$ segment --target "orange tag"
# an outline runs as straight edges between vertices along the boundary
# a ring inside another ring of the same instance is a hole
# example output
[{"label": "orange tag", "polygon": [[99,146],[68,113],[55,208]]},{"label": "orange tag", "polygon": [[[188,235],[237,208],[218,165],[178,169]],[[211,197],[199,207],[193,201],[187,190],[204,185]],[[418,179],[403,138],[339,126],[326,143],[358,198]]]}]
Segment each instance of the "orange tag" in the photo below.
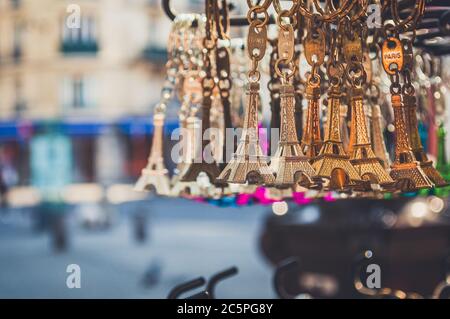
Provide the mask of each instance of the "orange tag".
[{"label": "orange tag", "polygon": [[383,66],[386,72],[391,75],[396,74],[394,73],[399,72],[403,69],[404,59],[404,54],[402,45],[399,39],[392,37],[388,37],[384,42],[382,48],[382,60]]}]

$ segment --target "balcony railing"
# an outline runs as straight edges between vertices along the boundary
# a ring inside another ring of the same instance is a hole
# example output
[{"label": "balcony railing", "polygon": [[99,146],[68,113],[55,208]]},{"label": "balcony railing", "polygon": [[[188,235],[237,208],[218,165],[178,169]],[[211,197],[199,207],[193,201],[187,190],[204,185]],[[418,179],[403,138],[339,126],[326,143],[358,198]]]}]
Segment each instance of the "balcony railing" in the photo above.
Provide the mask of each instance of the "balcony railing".
[{"label": "balcony railing", "polygon": [[152,63],[164,63],[167,59],[167,49],[165,48],[150,46],[145,49],[142,53],[142,58]]},{"label": "balcony railing", "polygon": [[60,50],[65,54],[95,54],[97,53],[99,49],[98,44],[97,42],[62,42],[61,45]]}]

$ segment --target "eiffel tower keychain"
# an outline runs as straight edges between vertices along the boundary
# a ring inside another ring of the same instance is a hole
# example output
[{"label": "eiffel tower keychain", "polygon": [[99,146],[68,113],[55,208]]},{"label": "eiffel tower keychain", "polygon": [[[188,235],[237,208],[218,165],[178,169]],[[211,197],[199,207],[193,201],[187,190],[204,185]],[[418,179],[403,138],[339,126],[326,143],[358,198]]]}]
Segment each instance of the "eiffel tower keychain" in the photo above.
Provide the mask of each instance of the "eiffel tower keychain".
[{"label": "eiffel tower keychain", "polygon": [[362,182],[358,173],[352,165],[349,158],[344,149],[341,137],[340,112],[340,102],[342,94],[342,79],[344,75],[344,68],[342,64],[339,60],[341,56],[338,52],[339,43],[337,43],[337,34],[331,37],[329,60],[327,66],[327,73],[329,82],[328,95],[328,108],[327,119],[328,127],[325,131],[324,143],[318,155],[313,162],[313,167],[316,171],[318,175],[327,181],[325,188],[326,190],[349,191],[352,186]]},{"label": "eiffel tower keychain", "polygon": [[198,71],[190,71],[185,78],[182,92],[184,101],[182,103],[180,110],[180,122],[182,141],[181,152],[179,162],[177,166],[176,172],[172,178],[172,184],[171,195],[188,197],[195,196],[201,196],[202,193],[196,182],[189,182],[181,181],[181,177],[180,177],[194,159],[196,146],[196,133],[199,129],[199,120],[196,115],[201,101],[201,84],[199,78]]},{"label": "eiffel tower keychain", "polygon": [[[276,176],[275,182],[275,186],[281,188],[287,188],[297,184],[301,186],[312,188],[317,183],[316,178],[316,174],[307,157],[304,156],[297,138],[297,132],[295,124],[295,91],[292,82],[296,67],[293,62],[294,54],[294,30],[292,26],[295,22],[295,16],[291,14],[296,10],[298,2],[294,1],[290,10],[284,10],[278,13],[278,24],[279,28],[278,43],[278,59],[275,64],[275,70],[281,80],[280,93],[280,109],[281,113],[280,122],[280,139],[279,144],[271,163],[270,167]],[[293,20],[292,24],[282,22],[284,17],[289,17]],[[286,66],[281,70],[281,65]]]},{"label": "eiffel tower keychain", "polygon": [[185,182],[181,181],[181,177],[189,165],[194,159],[195,154],[196,136],[199,125],[197,115],[202,96],[201,77],[200,79],[201,65],[202,41],[204,37],[205,29],[205,20],[204,16],[193,14],[183,14],[178,17],[183,17],[186,21],[186,27],[182,31],[183,40],[179,47],[183,54],[180,55],[181,65],[179,72],[179,86],[178,93],[181,104],[179,114],[181,145],[181,152],[172,180],[171,196],[181,196],[185,197],[200,196],[201,192],[197,184],[193,182]]},{"label": "eiffel tower keychain", "polygon": [[[247,91],[247,101],[244,120],[244,125],[240,142],[235,153],[230,161],[220,175],[218,180],[224,182],[240,184],[256,184],[273,185],[275,179],[268,166],[259,143],[258,128],[258,106],[260,102],[259,94],[260,86],[260,73],[258,70],[258,64],[265,55],[267,38],[267,24],[269,20],[267,9],[270,2],[266,7],[257,5],[250,8],[247,17],[250,23],[247,41],[247,50],[252,63],[248,76],[249,81]],[[256,14],[263,14],[264,18],[261,21]]]},{"label": "eiffel tower keychain", "polygon": [[418,131],[417,110],[417,100],[415,94],[415,89],[411,82],[411,71],[413,68],[413,58],[412,41],[407,39],[403,39],[402,42],[405,57],[405,61],[402,73],[404,80],[404,84],[402,88],[402,96],[405,113],[405,120],[407,127],[411,145],[412,152],[419,163],[423,171],[432,182],[438,187],[446,186],[447,182],[442,177],[436,168],[434,168],[433,163],[428,157],[422,145]]},{"label": "eiffel tower keychain", "polygon": [[174,93],[177,77],[177,72],[179,68],[181,51],[180,50],[181,42],[181,37],[186,27],[187,23],[185,16],[180,16],[175,19],[169,38],[168,45],[168,51],[169,59],[166,65],[166,80],[164,86],[161,91],[161,98],[154,110],[153,121],[154,129],[152,141],[152,146],[148,160],[147,166],[143,169],[140,177],[136,183],[134,188],[138,191],[149,191],[153,190],[159,195],[167,196],[170,195],[170,182],[168,172],[164,164],[163,151],[163,129],[165,117],[165,112],[168,104],[172,98]]},{"label": "eiffel tower keychain", "polygon": [[305,97],[308,103],[305,124],[303,130],[301,145],[302,151],[309,159],[314,159],[319,153],[322,146],[322,141],[320,127],[320,97],[321,93],[320,88],[321,78],[318,72],[318,68],[323,64],[325,56],[325,35],[322,27],[322,23],[315,15],[314,18],[310,20],[310,26],[304,42],[304,50],[306,59],[308,63],[312,68],[306,82]]},{"label": "eiffel tower keychain", "polygon": [[382,48],[382,63],[385,71],[390,76],[391,82],[390,90],[392,106],[394,110],[395,140],[395,158],[392,164],[390,175],[396,182],[397,188],[403,191],[413,191],[424,188],[429,188],[433,186],[432,181],[427,176],[422,169],[419,162],[417,162],[411,149],[409,138],[404,115],[404,108],[402,103],[401,88],[399,81],[399,73],[403,68],[404,58],[403,47],[400,40],[396,37],[388,37],[384,42]]},{"label": "eiffel tower keychain", "polygon": [[351,123],[349,153],[351,162],[363,180],[370,184],[364,187],[365,191],[377,186],[377,184],[384,188],[388,188],[392,187],[394,181],[384,169],[379,158],[377,158],[372,148],[368,133],[365,114],[364,110],[363,99],[364,94],[363,87],[366,81],[366,76],[362,62],[362,43],[360,35],[358,33],[350,35],[348,33],[344,35],[344,55],[347,63],[346,72],[346,76],[350,91]]},{"label": "eiffel tower keychain", "polygon": [[[216,46],[216,40],[213,33],[214,32],[213,23],[213,0],[208,0],[205,2],[206,10],[206,25],[205,27],[206,35],[203,41],[204,48],[203,63],[204,71],[205,75],[202,79],[202,89],[203,93],[202,108],[202,134],[201,138],[202,142],[199,151],[200,152],[193,162],[189,163],[184,171],[181,175],[181,181],[186,182],[196,182],[198,177],[206,174],[212,184],[216,183],[216,179],[220,172],[220,171],[212,155],[210,154],[205,154],[209,146],[208,144],[210,131],[210,112],[212,104],[212,96],[215,86],[215,82],[212,73],[212,68],[211,55]],[[204,158],[208,155],[208,158]]]}]

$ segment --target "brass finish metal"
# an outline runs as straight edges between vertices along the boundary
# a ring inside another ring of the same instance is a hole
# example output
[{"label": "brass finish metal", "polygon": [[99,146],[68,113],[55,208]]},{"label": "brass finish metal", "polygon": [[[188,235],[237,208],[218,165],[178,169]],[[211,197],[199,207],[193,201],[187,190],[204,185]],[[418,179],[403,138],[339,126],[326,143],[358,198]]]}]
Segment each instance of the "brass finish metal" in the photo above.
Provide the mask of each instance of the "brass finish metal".
[{"label": "brass finish metal", "polygon": [[405,120],[408,128],[408,132],[410,140],[411,148],[415,158],[420,164],[420,166],[429,179],[438,187],[446,186],[448,184],[434,166],[432,161],[428,159],[428,157],[422,145],[419,134],[418,129],[418,125],[416,111],[417,107],[416,105],[417,101],[415,95],[408,95],[404,94],[403,97],[403,103],[405,111]]},{"label": "brass finish metal", "polygon": [[270,186],[274,184],[275,179],[268,165],[265,157],[259,143],[258,120],[258,108],[260,101],[259,95],[260,89],[259,81],[261,76],[258,70],[258,64],[265,55],[267,39],[267,27],[268,19],[260,20],[256,17],[253,19],[252,12],[259,13],[263,12],[268,17],[267,8],[254,6],[249,10],[248,19],[250,24],[247,42],[247,49],[249,57],[252,62],[252,67],[248,74],[249,82],[247,90],[247,103],[245,111],[243,130],[239,145],[231,160],[220,174],[217,180],[220,182],[224,182],[240,184],[253,184]]},{"label": "brass finish metal", "polygon": [[344,58],[347,63],[354,62],[363,62],[363,53],[362,42],[361,37],[357,34],[353,34],[353,38],[351,40],[348,36],[343,36],[342,43],[343,41],[343,52]]},{"label": "brass finish metal", "polygon": [[274,185],[275,179],[270,170],[259,143],[258,128],[258,114],[259,92],[259,83],[249,83],[247,94],[247,106],[245,112],[244,126],[240,142],[233,157],[219,176],[217,181],[240,184],[257,184]]},{"label": "brass finish metal", "polygon": [[205,158],[210,138],[209,133],[209,129],[211,128],[210,115],[212,104],[212,97],[215,88],[217,89],[213,75],[212,53],[216,50],[217,39],[213,33],[214,26],[213,12],[216,8],[212,0],[207,0],[205,3],[206,18],[205,35],[203,39],[203,67],[205,75],[202,79],[201,85],[202,89],[202,125],[201,129],[202,133],[201,139],[202,141],[199,159],[197,155],[193,162],[189,163],[180,176],[181,182],[193,182],[197,181],[198,177],[205,174],[208,176],[210,183],[214,184],[216,179],[220,172],[219,168],[212,153],[209,158]]},{"label": "brass finish metal", "polygon": [[202,133],[202,141],[200,159],[196,156],[195,160],[188,164],[184,171],[181,175],[181,181],[186,182],[195,182],[200,173],[205,172],[212,183],[215,183],[216,177],[221,173],[217,165],[213,156],[207,160],[205,158],[205,150],[207,149],[209,138],[206,137],[206,133],[210,126],[210,121],[211,97],[204,97],[202,105],[202,125],[201,129]]},{"label": "brass finish metal", "polygon": [[[308,158],[303,154],[298,140],[295,119],[295,90],[293,85],[290,80],[295,75],[296,67],[292,62],[294,57],[294,48],[295,38],[293,28],[291,24],[282,25],[281,21],[281,17],[288,12],[280,11],[278,21],[279,27],[278,50],[278,59],[275,64],[275,71],[281,79],[280,94],[280,138],[277,149],[271,163],[270,167],[276,176],[275,182],[275,186],[279,188],[289,188],[295,185],[300,185],[306,187],[315,187],[318,182],[314,182],[316,174],[310,163]],[[280,70],[280,62],[288,67],[282,70]]]},{"label": "brass finish metal", "polygon": [[340,112],[340,104],[341,92],[340,85],[336,86],[332,85],[329,89],[328,96],[328,114],[327,112],[328,126],[323,145],[318,156],[314,160],[313,167],[319,176],[329,181],[327,189],[334,190],[344,190],[358,182],[361,182],[361,178],[358,173],[352,165],[349,158],[344,149],[341,137]]},{"label": "brass finish metal", "polygon": [[311,66],[315,64],[319,65],[323,64],[325,55],[325,35],[322,29],[318,28],[314,30],[309,30],[307,35],[305,39],[304,46],[305,57],[307,61]]},{"label": "brass finish metal", "polygon": [[371,144],[367,130],[366,117],[364,113],[363,98],[363,92],[361,88],[353,87],[351,94],[351,113],[352,111],[350,138],[350,156],[351,162],[363,180],[370,182],[370,184],[378,184],[384,187],[390,187],[393,183],[392,179],[383,167],[379,158],[377,158],[371,146]]},{"label": "brass finish metal", "polygon": [[303,153],[311,160],[315,158],[319,153],[323,142],[321,137],[320,124],[320,107],[319,103],[321,94],[320,89],[320,76],[317,72],[318,67],[324,62],[325,50],[325,38],[323,30],[318,27],[309,29],[304,44],[306,60],[312,68],[311,72],[307,80],[305,92],[305,97],[308,101],[308,105],[305,126],[304,124],[301,146]]},{"label": "brass finish metal", "polygon": [[283,84],[280,89],[281,107],[281,116],[280,139],[278,147],[270,166],[271,170],[276,173],[275,186],[281,188],[285,188],[297,184],[306,187],[311,187],[318,182],[314,182],[316,173],[306,157],[302,152],[299,142],[298,142],[294,115],[295,109],[294,87],[290,84]]},{"label": "brass finish metal", "polygon": [[170,183],[168,173],[168,171],[165,166],[162,152],[163,132],[163,128],[165,115],[162,113],[156,113],[153,118],[154,128],[154,132],[152,142],[152,146],[147,166],[142,171],[142,173],[135,186],[135,190],[141,191],[145,191],[155,190],[158,195],[168,196],[170,193]]},{"label": "brass finish metal", "polygon": [[248,87],[247,96],[247,105],[245,111],[244,125],[242,135],[237,150],[228,164],[219,176],[218,181],[241,184],[247,183],[252,184],[257,184],[274,185],[275,179],[268,165],[259,143],[258,128],[258,121],[257,116],[259,100],[259,83],[251,82]]},{"label": "brass finish metal", "polygon": [[393,75],[397,72],[401,71],[403,68],[404,59],[403,48],[401,42],[398,38],[392,37],[388,37],[384,42],[382,46],[382,61],[384,69],[388,74]]},{"label": "brass finish metal", "polygon": [[416,161],[411,149],[407,129],[405,123],[402,103],[400,94],[392,94],[391,98],[392,106],[394,110],[395,132],[395,159],[391,167],[390,175],[396,182],[398,187],[403,191],[413,191],[419,189],[432,187],[434,185],[422,169],[419,162]]},{"label": "brass finish metal", "polygon": [[310,159],[315,158],[319,153],[323,143],[322,141],[320,127],[320,116],[319,112],[320,104],[320,82],[314,83],[312,81],[308,81],[306,88],[305,96],[308,102],[306,117],[306,121],[304,126],[301,144],[302,152]]}]

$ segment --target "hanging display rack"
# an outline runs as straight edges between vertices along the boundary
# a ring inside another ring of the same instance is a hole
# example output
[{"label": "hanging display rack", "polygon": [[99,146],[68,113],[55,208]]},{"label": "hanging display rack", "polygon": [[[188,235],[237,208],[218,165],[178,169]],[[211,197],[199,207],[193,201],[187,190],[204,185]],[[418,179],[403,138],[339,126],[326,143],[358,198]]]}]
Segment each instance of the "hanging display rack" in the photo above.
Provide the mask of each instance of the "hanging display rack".
[{"label": "hanging display rack", "polygon": [[[418,192],[447,186],[441,163],[439,172],[428,157],[421,140],[417,115],[428,117],[431,156],[436,157],[437,122],[442,121],[445,107],[437,104],[443,83],[432,78],[439,74],[437,57],[425,60],[412,49],[419,44],[421,55],[428,49],[434,57],[450,48],[441,38],[447,34],[448,24],[442,17],[448,15],[450,7],[438,7],[435,2],[423,0],[393,0],[374,3],[381,14],[372,26],[367,22],[371,14],[368,0],[318,1],[290,0],[281,6],[280,0],[246,1],[249,9],[245,18],[230,16],[230,6],[226,0],[205,0],[205,14],[175,14],[171,9],[169,0],[162,1],[166,15],[174,19],[168,45],[167,77],[160,101],[154,112],[155,133],[148,163],[136,185],[137,190],[155,190],[160,195],[215,199],[254,194],[262,187],[268,192],[265,196],[275,201],[309,193],[309,197],[324,197],[329,192],[352,196],[382,197],[388,194]],[[180,126],[186,134],[182,138],[181,160],[172,179],[165,167],[163,155],[163,128],[167,103],[175,96],[181,101],[179,113]],[[270,92],[271,116],[271,140],[277,129],[278,141],[268,157],[261,142],[259,113],[262,106],[261,93]],[[230,27],[234,26],[248,26],[247,44],[236,47],[231,44]],[[383,117],[387,115],[395,138],[391,144],[392,162],[388,154],[382,126]],[[228,159],[228,133],[234,127],[242,127],[239,143]],[[262,73],[271,73],[267,89],[261,86]],[[269,72],[264,68],[266,52],[271,48]],[[279,36],[271,39],[272,30],[267,27],[275,22]],[[239,51],[248,53],[247,60],[238,59]],[[322,102],[328,113],[322,115]],[[234,83],[236,77],[246,84]],[[424,22],[432,29],[421,28]],[[382,87],[390,95],[381,94]],[[348,117],[350,130],[345,126]],[[247,99],[241,99],[245,90]]]}]

